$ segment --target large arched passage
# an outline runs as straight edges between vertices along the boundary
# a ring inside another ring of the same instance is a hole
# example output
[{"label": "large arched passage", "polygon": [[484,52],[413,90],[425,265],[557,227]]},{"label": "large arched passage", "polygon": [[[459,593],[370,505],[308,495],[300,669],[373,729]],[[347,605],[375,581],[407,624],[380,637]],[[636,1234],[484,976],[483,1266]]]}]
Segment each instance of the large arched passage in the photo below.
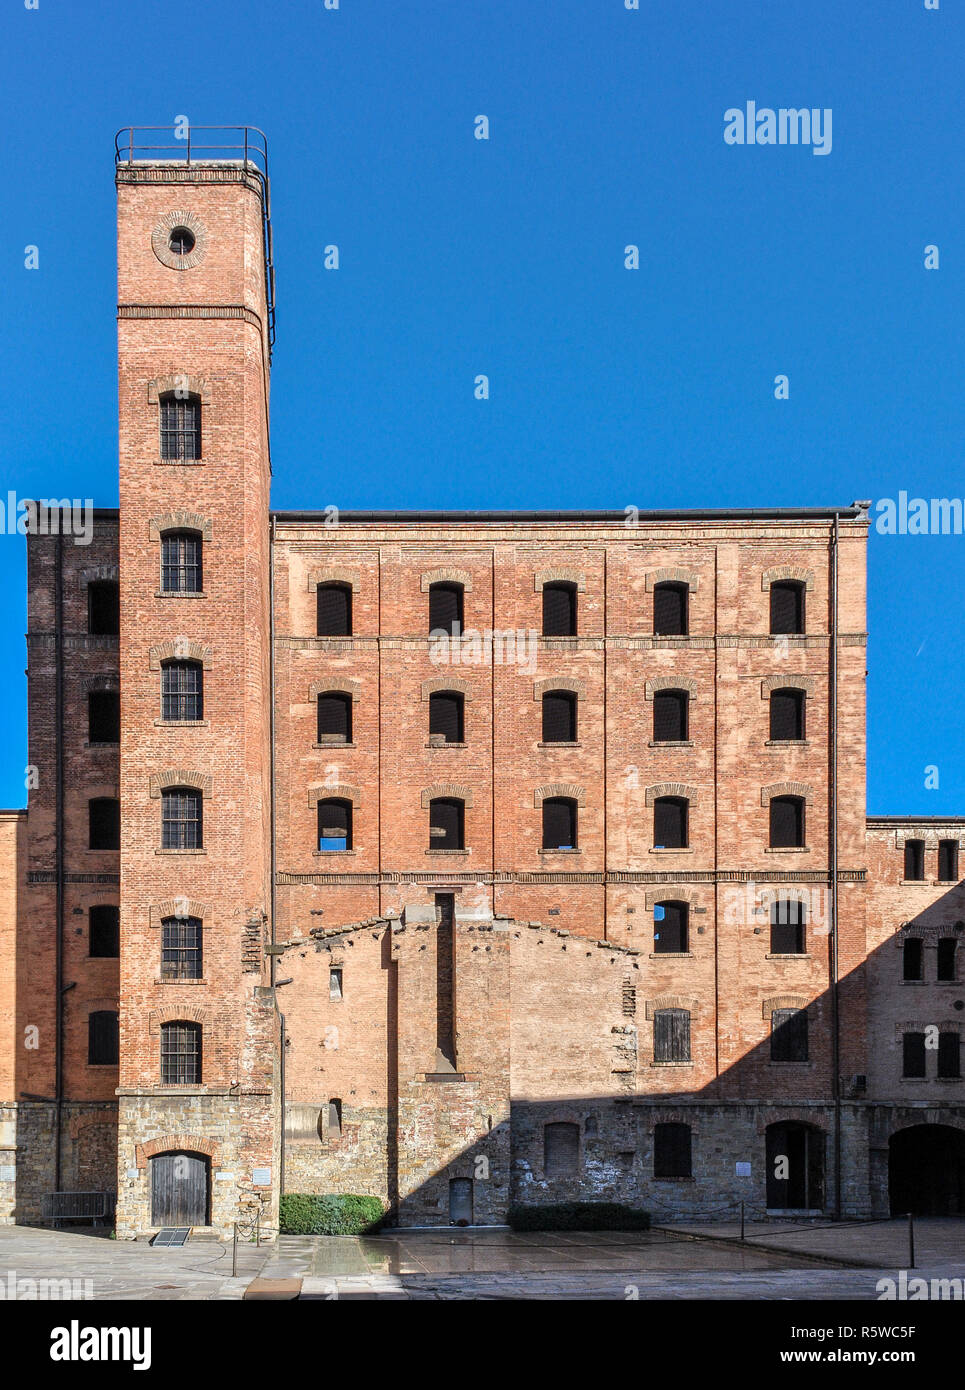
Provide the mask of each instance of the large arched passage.
[{"label": "large arched passage", "polygon": [[891,1215],[902,1215],[909,1212],[924,1216],[965,1216],[965,1132],[945,1125],[919,1124],[897,1131],[889,1140],[889,1195]]}]

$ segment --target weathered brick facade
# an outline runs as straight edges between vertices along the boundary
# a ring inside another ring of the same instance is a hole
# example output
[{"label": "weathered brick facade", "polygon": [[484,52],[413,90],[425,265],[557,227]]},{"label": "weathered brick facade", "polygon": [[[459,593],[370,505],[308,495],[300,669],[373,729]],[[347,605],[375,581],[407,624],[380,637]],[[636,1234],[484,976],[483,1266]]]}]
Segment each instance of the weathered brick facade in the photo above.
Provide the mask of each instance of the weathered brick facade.
[{"label": "weathered brick facade", "polygon": [[[964,1131],[953,1078],[904,1079],[902,1034],[933,1019],[945,1035],[959,1029],[955,976],[906,988],[895,943],[921,928],[932,950],[964,914],[960,883],[901,883],[902,843],[920,823],[865,822],[865,509],[619,515],[270,513],[264,184],[251,167],[133,163],[118,169],[120,511],[98,513],[91,546],[38,535],[29,539],[30,762],[37,769],[27,819],[6,813],[0,878],[19,931],[0,936],[8,994],[0,1062],[0,1219],[38,1220],[45,1192],[116,1188],[119,1234],[157,1229],[163,1161],[185,1156],[204,1188],[202,1224],[220,1231],[256,1207],[272,1228],[280,1191],[376,1193],[404,1225],[505,1221],[510,1203],[596,1198],[644,1206],[663,1218],[773,1208],[863,1214],[888,1210],[889,1139],[919,1120]],[[201,456],[166,458],[159,440],[163,403],[182,398],[201,410]],[[165,663],[185,660],[203,673],[203,717],[173,719],[160,704]],[[161,582],[163,538],[176,532],[200,541],[203,581],[188,593]],[[201,799],[202,843],[172,848],[161,829],[171,788]],[[203,965],[193,977],[161,968],[168,926],[199,923]],[[87,739],[87,699],[96,691],[121,691],[119,743]],[[161,1080],[172,1024],[201,1039],[200,1076]],[[429,603],[438,583],[460,589],[462,634],[445,643],[429,632]],[[543,636],[544,585],[566,584],[576,606],[575,635]],[[88,587],[118,579],[119,635],[89,631]],[[90,799],[119,798],[119,849],[89,849]],[[803,630],[774,636],[771,585],[792,582],[803,599]],[[92,1061],[88,1016],[119,1012],[119,1066]],[[318,633],[319,591],[334,584],[347,593],[352,618],[338,637]],[[119,956],[92,953],[89,909],[119,906]],[[775,845],[770,804],[787,797],[803,808],[803,843]],[[545,737],[542,698],[559,691],[574,700],[572,737]],[[663,848],[655,820],[668,797],[688,807],[684,844]],[[683,632],[662,636],[655,618],[667,583],[687,596]],[[460,738],[429,730],[434,695],[462,696]],[[771,725],[773,691],[800,701],[806,726],[790,738]],[[687,728],[657,737],[665,691],[686,692]],[[570,804],[570,837],[544,836],[544,804]],[[335,694],[346,703],[340,734],[319,729],[319,702]],[[318,808],[334,799],[350,822],[344,845]],[[458,803],[462,836],[433,822],[437,802]],[[686,937],[668,951],[663,903],[686,922]],[[777,903],[801,913],[801,933],[771,925]],[[945,821],[921,836],[957,839],[962,823]],[[786,1149],[794,1175],[778,1181],[770,1170]]]}]

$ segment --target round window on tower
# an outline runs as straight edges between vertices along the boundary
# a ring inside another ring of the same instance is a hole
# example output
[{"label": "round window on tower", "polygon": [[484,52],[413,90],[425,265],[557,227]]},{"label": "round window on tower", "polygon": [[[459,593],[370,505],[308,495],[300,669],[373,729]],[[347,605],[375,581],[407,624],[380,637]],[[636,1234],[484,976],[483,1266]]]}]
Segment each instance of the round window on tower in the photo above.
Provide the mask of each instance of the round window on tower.
[{"label": "round window on tower", "polygon": [[204,224],[196,217],[183,209],[166,214],[155,227],[152,233],[152,246],[157,259],[169,268],[181,271],[191,269],[204,259],[207,238]]},{"label": "round window on tower", "polygon": [[168,240],[169,249],[176,255],[182,256],[190,254],[194,250],[196,243],[195,235],[187,227],[179,226],[172,230]]}]

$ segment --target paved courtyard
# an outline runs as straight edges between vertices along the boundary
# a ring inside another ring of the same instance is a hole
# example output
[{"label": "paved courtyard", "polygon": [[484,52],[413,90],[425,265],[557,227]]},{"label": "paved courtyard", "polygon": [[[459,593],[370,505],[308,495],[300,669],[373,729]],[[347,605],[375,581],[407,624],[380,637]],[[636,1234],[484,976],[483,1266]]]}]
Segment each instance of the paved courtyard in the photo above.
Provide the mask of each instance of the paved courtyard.
[{"label": "paved courtyard", "polygon": [[[739,1227],[684,1225],[642,1233],[516,1233],[498,1230],[392,1232],[370,1237],[286,1237],[262,1246],[238,1245],[238,1276],[231,1277],[231,1245],[199,1238],[178,1249],[157,1249],[144,1242],[115,1242],[104,1235],[0,1226],[0,1280],[71,1280],[73,1296],[105,1300],[232,1299],[250,1298],[455,1300],[460,1299],[665,1299],[876,1300],[878,1279],[907,1267],[907,1223],[790,1226],[780,1222],[748,1227],[746,1244],[739,1245]],[[935,1219],[916,1222],[916,1276],[965,1279],[965,1222]]]}]

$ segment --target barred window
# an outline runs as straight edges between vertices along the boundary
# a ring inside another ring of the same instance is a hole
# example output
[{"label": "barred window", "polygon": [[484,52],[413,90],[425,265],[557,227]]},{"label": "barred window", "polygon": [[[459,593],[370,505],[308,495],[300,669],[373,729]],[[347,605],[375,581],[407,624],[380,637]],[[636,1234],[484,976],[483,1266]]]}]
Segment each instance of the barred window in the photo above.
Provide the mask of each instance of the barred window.
[{"label": "barred window", "polygon": [[655,635],[688,635],[688,625],[689,587],[685,584],[664,582],[655,585],[653,592],[653,631]]},{"label": "barred window", "polygon": [[464,832],[464,801],[455,799],[439,798],[429,801],[429,849],[456,849],[460,850],[465,848]]},{"label": "barred window", "polygon": [[318,585],[316,597],[316,636],[352,636],[352,588],[345,584],[332,583]]},{"label": "barred window", "polygon": [[162,792],[162,848],[180,850],[203,848],[202,821],[203,798],[201,791],[193,788],[168,788]]},{"label": "barred window", "polygon": [[655,904],[654,909],[654,954],[673,953],[686,953],[688,949],[688,932],[689,904],[681,901],[669,901]]},{"label": "barred window", "polygon": [[803,741],[805,737],[805,692],[799,689],[785,688],[771,691],[769,704],[770,720],[769,738],[773,741]]},{"label": "barred window", "polygon": [[663,797],[654,799],[654,848],[688,848],[688,834],[689,804],[686,799],[673,797]]},{"label": "barred window", "polygon": [[655,693],[653,701],[653,742],[671,742],[686,741],[688,737],[688,718],[689,694],[687,690],[667,689]]},{"label": "barred window", "polygon": [[575,742],[577,738],[577,698],[574,693],[567,691],[548,691],[542,695],[542,739],[543,743]]},{"label": "barred window", "polygon": [[201,448],[201,400],[196,394],[181,399],[172,391],[160,396],[161,458],[165,460],[198,460],[202,457]]},{"label": "barred window", "polygon": [[459,692],[441,691],[430,694],[429,703],[429,735],[431,741],[447,743],[462,743],[464,739],[464,696]]},{"label": "barred window", "polygon": [[543,849],[560,850],[574,850],[578,847],[577,836],[577,804],[575,800],[567,798],[546,798],[542,804],[542,820],[543,824],[542,845]]},{"label": "barred window", "polygon": [[160,1032],[161,1036],[160,1058],[161,1062],[161,1083],[167,1085],[200,1084],[202,1077],[202,1029],[199,1023],[179,1020],[162,1024]]},{"label": "barred window", "polygon": [[345,851],[352,849],[352,803],[346,800],[335,798],[318,801],[318,847],[320,851],[331,852]]},{"label": "barred window", "polygon": [[176,722],[195,722],[203,719],[203,668],[201,663],[192,661],[173,661],[162,662],[161,673],[162,707],[162,720]]},{"label": "barred window", "polygon": [[795,581],[781,581],[770,584],[770,634],[775,635],[802,635],[805,630],[805,587],[803,583]]},{"label": "barred window", "polygon": [[88,1015],[88,1065],[117,1065],[119,1058],[119,1038],[118,1015],[117,1011],[96,1011]]},{"label": "barred window", "polygon": [[163,593],[200,593],[202,589],[202,539],[199,533],[190,531],[168,531],[161,535],[162,552],[161,589]]},{"label": "barred window", "polygon": [[109,958],[119,957],[119,907],[115,905],[97,905],[89,907],[89,953],[90,957]]},{"label": "barred window", "polygon": [[564,582],[546,583],[542,589],[543,603],[543,636],[577,636],[577,587],[574,583]]},{"label": "barred window", "polygon": [[429,606],[428,621],[430,634],[442,631],[452,636],[457,636],[461,633],[463,624],[463,586],[459,584],[443,583],[434,583],[429,586]]},{"label": "barred window", "polygon": [[352,742],[352,700],[350,695],[337,692],[326,692],[317,696],[317,742],[327,744],[346,744]]},{"label": "barred window", "polygon": [[162,939],[161,972],[162,978],[170,980],[181,979],[202,979],[202,920],[196,917],[179,918],[169,917],[162,920]]},{"label": "barred window", "polygon": [[806,933],[806,908],[804,903],[799,900],[790,898],[780,898],[770,904],[770,953],[774,955],[785,955],[804,954],[806,949],[805,939]]},{"label": "barred window", "polygon": [[785,1008],[771,1011],[771,1060],[778,1062],[806,1062],[808,1058],[808,1031],[807,1014],[804,1009]]},{"label": "barred window", "polygon": [[771,848],[805,847],[805,804],[803,798],[791,796],[777,796],[771,798],[769,813],[769,843]]}]

